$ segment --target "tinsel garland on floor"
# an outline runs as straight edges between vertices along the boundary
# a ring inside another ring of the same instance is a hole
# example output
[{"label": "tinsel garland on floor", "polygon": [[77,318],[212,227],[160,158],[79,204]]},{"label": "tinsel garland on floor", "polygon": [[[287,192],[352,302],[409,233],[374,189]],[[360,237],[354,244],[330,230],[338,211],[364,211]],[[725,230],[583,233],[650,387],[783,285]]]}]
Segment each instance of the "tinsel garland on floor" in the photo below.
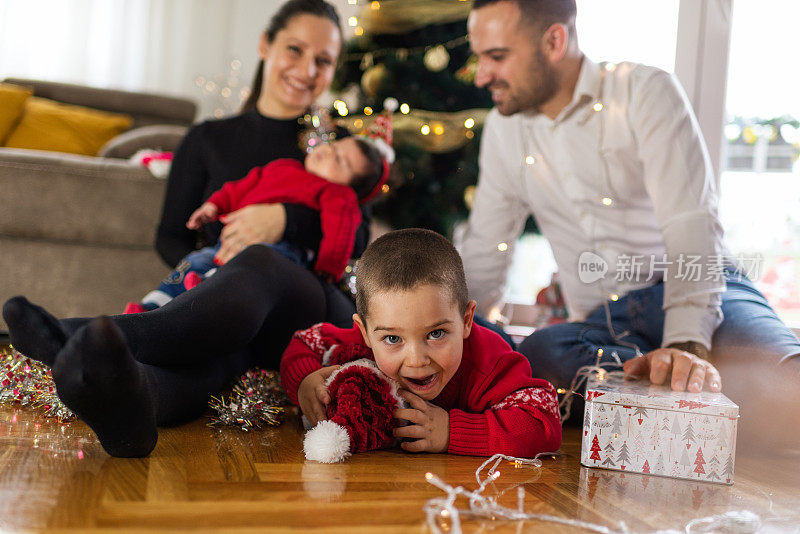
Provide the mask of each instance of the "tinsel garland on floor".
[{"label": "tinsel garland on floor", "polygon": [[[253,368],[239,378],[229,393],[218,398],[213,396],[209,399],[209,405],[213,412],[209,426],[236,426],[244,430],[266,426],[275,426],[282,423],[285,410],[284,406],[288,401],[280,386],[278,372]],[[56,418],[62,422],[68,422],[75,419],[75,415],[57,396],[54,382],[49,367],[26,357],[12,348],[0,346],[0,361],[3,371],[0,383],[0,403],[32,407],[41,411],[43,416]]]}]

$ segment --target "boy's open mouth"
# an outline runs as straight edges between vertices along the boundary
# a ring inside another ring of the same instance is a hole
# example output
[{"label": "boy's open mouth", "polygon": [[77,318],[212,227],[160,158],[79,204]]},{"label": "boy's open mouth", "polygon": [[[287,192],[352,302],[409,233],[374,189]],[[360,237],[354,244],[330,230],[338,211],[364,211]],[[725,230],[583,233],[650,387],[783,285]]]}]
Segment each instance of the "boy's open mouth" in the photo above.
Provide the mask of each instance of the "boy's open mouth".
[{"label": "boy's open mouth", "polygon": [[428,376],[419,379],[407,377],[405,379],[409,382],[416,385],[421,386],[425,386],[429,384],[434,381],[437,375],[436,374],[432,374]]}]

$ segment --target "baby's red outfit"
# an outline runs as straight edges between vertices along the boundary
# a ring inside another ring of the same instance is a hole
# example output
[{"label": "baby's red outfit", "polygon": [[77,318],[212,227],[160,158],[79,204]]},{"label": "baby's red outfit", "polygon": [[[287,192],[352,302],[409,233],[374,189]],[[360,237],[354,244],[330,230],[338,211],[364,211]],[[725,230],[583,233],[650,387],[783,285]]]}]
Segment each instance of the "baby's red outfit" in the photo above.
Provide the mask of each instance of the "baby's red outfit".
[{"label": "baby's red outfit", "polygon": [[[457,372],[432,403],[448,411],[450,424],[449,453],[468,455],[487,456],[499,453],[520,457],[531,457],[540,452],[557,451],[561,442],[561,429],[557,398],[554,387],[546,380],[532,378],[529,363],[525,357],[513,351],[498,334],[474,324],[471,333],[464,341],[462,360]],[[283,355],[280,368],[283,387],[293,403],[298,404],[297,395],[300,383],[309,374],[323,367],[323,356],[327,365],[334,365],[364,357],[374,360],[372,350],[366,345],[358,328],[341,329],[327,323],[320,323],[308,329],[296,332]]]},{"label": "baby's red outfit", "polygon": [[278,159],[265,166],[253,168],[244,178],[227,183],[207,200],[216,205],[221,216],[251,204],[268,203],[288,203],[305,205],[320,212],[322,236],[314,270],[331,275],[337,280],[341,278],[353,250],[356,231],[361,221],[361,213],[355,191],[347,186],[332,183],[307,171],[301,162],[291,159]]}]

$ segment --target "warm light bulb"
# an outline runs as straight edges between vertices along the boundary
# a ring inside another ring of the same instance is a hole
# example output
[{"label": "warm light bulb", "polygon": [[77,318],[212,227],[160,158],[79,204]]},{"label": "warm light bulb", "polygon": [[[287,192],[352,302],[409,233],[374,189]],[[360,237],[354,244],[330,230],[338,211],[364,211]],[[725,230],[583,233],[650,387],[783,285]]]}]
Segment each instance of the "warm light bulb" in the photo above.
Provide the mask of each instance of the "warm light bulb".
[{"label": "warm light bulb", "polygon": [[603,104],[599,102],[598,102],[593,105],[593,109],[598,112],[602,110],[603,108]]},{"label": "warm light bulb", "polygon": [[399,108],[402,114],[408,114],[410,111],[410,107],[407,103],[403,103]]},{"label": "warm light bulb", "polygon": [[390,187],[388,184],[384,184],[381,188],[381,191],[384,193],[388,193],[390,189]]},{"label": "warm light bulb", "polygon": [[368,116],[372,114],[373,112],[372,108],[368,106],[364,108],[364,114]]},{"label": "warm light bulb", "polygon": [[358,25],[358,21],[357,17],[353,16],[348,18],[348,24],[352,27],[354,27]]},{"label": "warm light bulb", "polygon": [[504,252],[508,249],[508,244],[504,242],[500,242],[497,247],[499,251]]},{"label": "warm light bulb", "polygon": [[430,127],[426,124],[421,127],[421,130],[420,130],[423,135],[428,135],[430,132]]},{"label": "warm light bulb", "polygon": [[438,124],[434,126],[433,131],[435,135],[443,135],[444,131],[444,127],[440,124]]},{"label": "warm light bulb", "polygon": [[529,165],[533,165],[535,162],[535,157],[533,156],[528,156],[525,158],[525,162]]},{"label": "warm light bulb", "polygon": [[475,123],[474,119],[472,118],[467,118],[464,123],[464,126],[469,129],[473,127],[474,127]]},{"label": "warm light bulb", "polygon": [[606,205],[604,206],[609,206],[613,204],[613,199],[612,199],[609,197],[603,197],[601,200],[602,204]]},{"label": "warm light bulb", "polygon": [[605,70],[609,72],[613,72],[616,69],[617,65],[613,63],[606,63],[605,66]]},{"label": "warm light bulb", "polygon": [[354,30],[354,35],[357,36],[361,36],[364,34],[364,30],[363,27],[359,26],[357,26]]},{"label": "warm light bulb", "polygon": [[615,294],[610,294],[609,297],[610,300],[615,302],[619,300],[619,295]]}]

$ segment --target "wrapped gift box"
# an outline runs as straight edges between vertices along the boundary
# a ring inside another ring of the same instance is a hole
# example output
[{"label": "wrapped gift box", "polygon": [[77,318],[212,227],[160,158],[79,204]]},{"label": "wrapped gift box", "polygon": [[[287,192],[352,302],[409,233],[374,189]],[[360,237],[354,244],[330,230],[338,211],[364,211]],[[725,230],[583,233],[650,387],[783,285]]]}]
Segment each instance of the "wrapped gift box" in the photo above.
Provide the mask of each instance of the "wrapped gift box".
[{"label": "wrapped gift box", "polygon": [[617,374],[601,373],[588,380],[583,427],[581,463],[586,466],[726,484],[733,483],[738,406],[721,393],[702,392],[698,393],[672,391],[668,386],[653,385],[644,380],[630,381]]}]

